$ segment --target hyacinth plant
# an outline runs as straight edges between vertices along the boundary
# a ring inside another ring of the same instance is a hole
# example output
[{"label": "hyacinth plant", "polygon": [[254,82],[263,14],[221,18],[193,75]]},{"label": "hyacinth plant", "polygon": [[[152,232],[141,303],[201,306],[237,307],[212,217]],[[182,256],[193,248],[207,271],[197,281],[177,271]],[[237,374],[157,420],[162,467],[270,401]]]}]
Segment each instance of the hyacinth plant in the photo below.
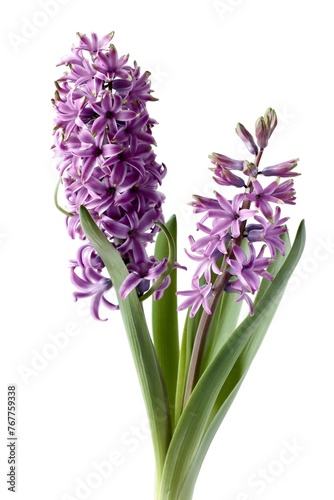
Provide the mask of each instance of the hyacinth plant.
[{"label": "hyacinth plant", "polygon": [[[156,145],[152,131],[156,123],[147,110],[148,103],[154,101],[148,72],[142,72],[137,63],[128,64],[128,56],[120,56],[112,42],[113,32],[100,39],[94,33],[89,37],[80,33],[78,43],[59,65],[66,65],[66,72],[57,80],[54,100],[55,120],[53,148],[59,179],[55,195],[56,206],[63,212],[70,237],[81,239],[81,245],[70,264],[75,299],[90,298],[92,317],[105,320],[107,311],[120,311],[133,355],[149,418],[156,463],[156,500],[188,500],[192,498],[198,473],[214,436],[237,393],[277,309],[289,279],[302,253],[305,240],[305,228],[302,220],[291,247],[285,215],[281,213],[285,204],[295,205],[294,176],[298,158],[262,168],[260,161],[277,124],[276,112],[270,107],[256,122],[254,137],[240,122],[235,130],[249,152],[249,158],[234,159],[216,152],[209,156],[217,188],[211,198],[195,195],[192,204],[194,213],[198,215],[196,238],[190,236],[186,256],[197,263],[188,291],[177,290],[177,271],[186,269],[177,262],[177,223],[175,214],[166,221],[163,212],[164,194],[159,190],[167,171],[165,165],[158,162],[154,150]],[[144,301],[150,297],[152,301],[152,323],[148,326]],[[182,337],[179,336],[179,311],[187,309]],[[249,312],[241,315],[243,303]]]}]

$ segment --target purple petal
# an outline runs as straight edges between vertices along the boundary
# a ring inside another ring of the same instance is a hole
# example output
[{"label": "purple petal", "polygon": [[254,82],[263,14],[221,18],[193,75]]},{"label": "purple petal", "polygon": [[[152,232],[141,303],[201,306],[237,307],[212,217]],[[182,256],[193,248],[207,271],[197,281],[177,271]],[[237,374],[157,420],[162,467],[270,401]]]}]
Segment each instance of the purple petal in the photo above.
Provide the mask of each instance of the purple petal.
[{"label": "purple petal", "polygon": [[122,284],[119,290],[120,295],[123,300],[124,300],[131,291],[136,288],[136,287],[142,280],[142,278],[138,275],[134,273],[130,273],[125,279]]}]

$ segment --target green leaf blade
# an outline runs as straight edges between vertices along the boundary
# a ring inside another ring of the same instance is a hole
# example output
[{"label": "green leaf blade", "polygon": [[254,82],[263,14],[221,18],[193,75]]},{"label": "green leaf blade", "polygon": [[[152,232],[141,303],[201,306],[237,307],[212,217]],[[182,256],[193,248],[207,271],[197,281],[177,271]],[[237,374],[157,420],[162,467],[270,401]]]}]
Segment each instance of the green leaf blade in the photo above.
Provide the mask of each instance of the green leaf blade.
[{"label": "green leaf blade", "polygon": [[[180,500],[187,497],[184,488],[185,483],[190,491],[193,487],[202,461],[207,449],[221,421],[215,408],[218,397],[229,377],[229,389],[218,411],[223,418],[249,366],[240,366],[240,357],[252,347],[252,338],[258,330],[263,334],[270,325],[289,279],[302,254],[305,243],[305,228],[303,220],[300,225],[292,248],[278,272],[276,277],[256,305],[254,317],[248,316],[237,328],[222,347],[203,374],[193,391],[181,416],[173,436],[167,455],[163,473],[160,495],[160,500]],[[262,343],[260,334],[257,342]],[[252,348],[256,351],[256,342]]]},{"label": "green leaf blade", "polygon": [[119,296],[119,288],[128,274],[127,269],[119,253],[99,229],[85,207],[80,206],[80,219],[82,227],[87,237],[106,266],[119,300],[119,305],[129,342],[143,394],[150,423],[156,460],[157,474],[157,482],[159,483],[161,473],[171,436],[170,410],[167,396],[160,367],[147,325],[141,304],[134,289],[123,301]]},{"label": "green leaf blade", "polygon": [[[161,299],[152,301],[152,328],[154,344],[162,371],[167,393],[171,408],[172,427],[175,421],[173,408],[175,407],[176,389],[179,358],[179,341],[178,324],[177,301],[176,290],[177,292],[177,270],[173,269],[170,275],[171,279],[171,283],[164,293]],[[169,245],[165,233],[160,231],[157,238],[155,248],[155,257],[159,260],[169,257]],[[175,216],[172,216],[166,224],[166,226],[174,240],[175,248],[177,240],[177,221]],[[176,250],[173,259],[177,260]]]}]

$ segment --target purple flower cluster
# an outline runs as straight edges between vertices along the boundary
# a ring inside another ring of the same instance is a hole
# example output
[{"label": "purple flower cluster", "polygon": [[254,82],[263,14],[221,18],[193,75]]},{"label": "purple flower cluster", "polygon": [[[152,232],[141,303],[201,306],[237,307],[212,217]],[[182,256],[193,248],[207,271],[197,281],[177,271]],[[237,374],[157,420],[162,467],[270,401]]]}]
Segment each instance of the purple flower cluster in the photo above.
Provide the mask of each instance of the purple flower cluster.
[{"label": "purple flower cluster", "polygon": [[[195,195],[193,204],[194,212],[204,214],[197,226],[197,230],[203,234],[196,240],[190,235],[190,251],[186,251],[187,255],[198,263],[192,281],[192,290],[178,292],[179,295],[187,297],[179,307],[179,310],[191,307],[190,316],[194,316],[201,306],[207,313],[211,315],[211,304],[219,290],[239,294],[237,301],[246,300],[253,315],[253,304],[251,296],[259,289],[261,278],[272,280],[272,276],[266,269],[276,259],[277,251],[284,255],[284,243],[280,236],[287,231],[285,224],[288,218],[281,218],[281,204],[295,204],[295,194],[293,176],[300,175],[292,170],[297,166],[298,158],[261,169],[259,165],[264,149],[268,146],[268,141],[277,124],[277,117],[274,109],[270,108],[256,121],[255,128],[256,141],[250,132],[240,123],[236,126],[236,132],[254,158],[252,162],[245,160],[237,160],[215,153],[209,156],[213,165],[214,179],[218,185],[234,187],[239,191],[229,200],[217,191],[213,199]],[[266,177],[276,177],[267,186],[262,182]],[[256,250],[256,244],[261,244],[260,250]],[[290,178],[282,182],[281,178]]]},{"label": "purple flower cluster", "polygon": [[[147,102],[153,100],[148,71],[142,74],[136,61],[133,66],[128,65],[128,56],[120,56],[111,41],[113,32],[100,39],[93,33],[90,37],[79,34],[79,44],[58,64],[67,66],[65,74],[57,80],[55,96],[52,101],[56,112],[53,151],[58,160],[57,166],[66,197],[67,227],[70,236],[85,240],[79,217],[79,207],[84,204],[101,230],[120,252],[130,274],[120,293],[123,298],[135,287],[139,295],[144,293],[166,268],[166,261],[159,262],[153,257],[149,257],[146,248],[160,229],[154,222],[163,222],[162,205],[165,196],[157,190],[167,172],[165,166],[156,162],[156,156],[152,148],[156,144],[151,130],[156,123],[147,113]],[[106,298],[105,293],[113,287],[109,277],[104,276],[104,265],[92,246],[86,241],[78,251],[76,258],[71,261],[71,278],[78,291],[74,293],[75,299],[82,297],[92,297],[91,310],[94,317],[100,319],[99,308],[101,302],[111,310],[119,307]],[[169,282],[167,277],[155,293],[158,298]]]}]

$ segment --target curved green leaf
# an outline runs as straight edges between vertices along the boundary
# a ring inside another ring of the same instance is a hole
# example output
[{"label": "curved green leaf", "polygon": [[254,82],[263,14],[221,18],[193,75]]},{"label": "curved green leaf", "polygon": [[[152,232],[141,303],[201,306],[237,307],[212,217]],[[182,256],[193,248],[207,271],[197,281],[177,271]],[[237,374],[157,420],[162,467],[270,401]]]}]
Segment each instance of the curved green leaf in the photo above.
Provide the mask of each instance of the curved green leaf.
[{"label": "curved green leaf", "polygon": [[[182,500],[188,497],[184,487],[187,483],[189,489],[193,489],[193,484],[209,442],[215,431],[215,422],[219,425],[221,419],[214,412],[216,401],[230,375],[230,388],[219,411],[224,415],[224,404],[227,412],[231,399],[246,372],[244,365],[240,371],[241,356],[251,352],[252,346],[255,350],[259,341],[269,326],[281,299],[288,281],[302,254],[305,242],[305,228],[303,220],[299,227],[294,244],[277,275],[255,307],[255,316],[248,316],[236,329],[223,346],[201,377],[192,393],[176,427],[167,455],[163,472],[159,500]],[[256,332],[261,332],[257,341],[251,341]]]},{"label": "curved green leaf", "polygon": [[[180,489],[180,493],[178,499],[187,500],[192,500],[197,478],[207,452],[214,437],[221,423],[228,411],[238,391],[242,381],[242,379],[230,393],[223,405],[215,416],[206,430],[203,438],[197,450],[197,452],[186,476],[185,477]],[[168,497],[160,497],[163,498],[170,498]]]},{"label": "curved green leaf", "polygon": [[141,304],[134,289],[123,301],[119,296],[119,288],[128,274],[127,269],[119,253],[99,229],[85,207],[80,206],[80,222],[86,235],[105,265],[107,269],[118,297],[119,305],[142,390],[150,423],[156,460],[157,474],[157,483],[160,479],[160,475],[164,462],[171,435],[170,411],[165,387],[160,367],[147,325]]}]

